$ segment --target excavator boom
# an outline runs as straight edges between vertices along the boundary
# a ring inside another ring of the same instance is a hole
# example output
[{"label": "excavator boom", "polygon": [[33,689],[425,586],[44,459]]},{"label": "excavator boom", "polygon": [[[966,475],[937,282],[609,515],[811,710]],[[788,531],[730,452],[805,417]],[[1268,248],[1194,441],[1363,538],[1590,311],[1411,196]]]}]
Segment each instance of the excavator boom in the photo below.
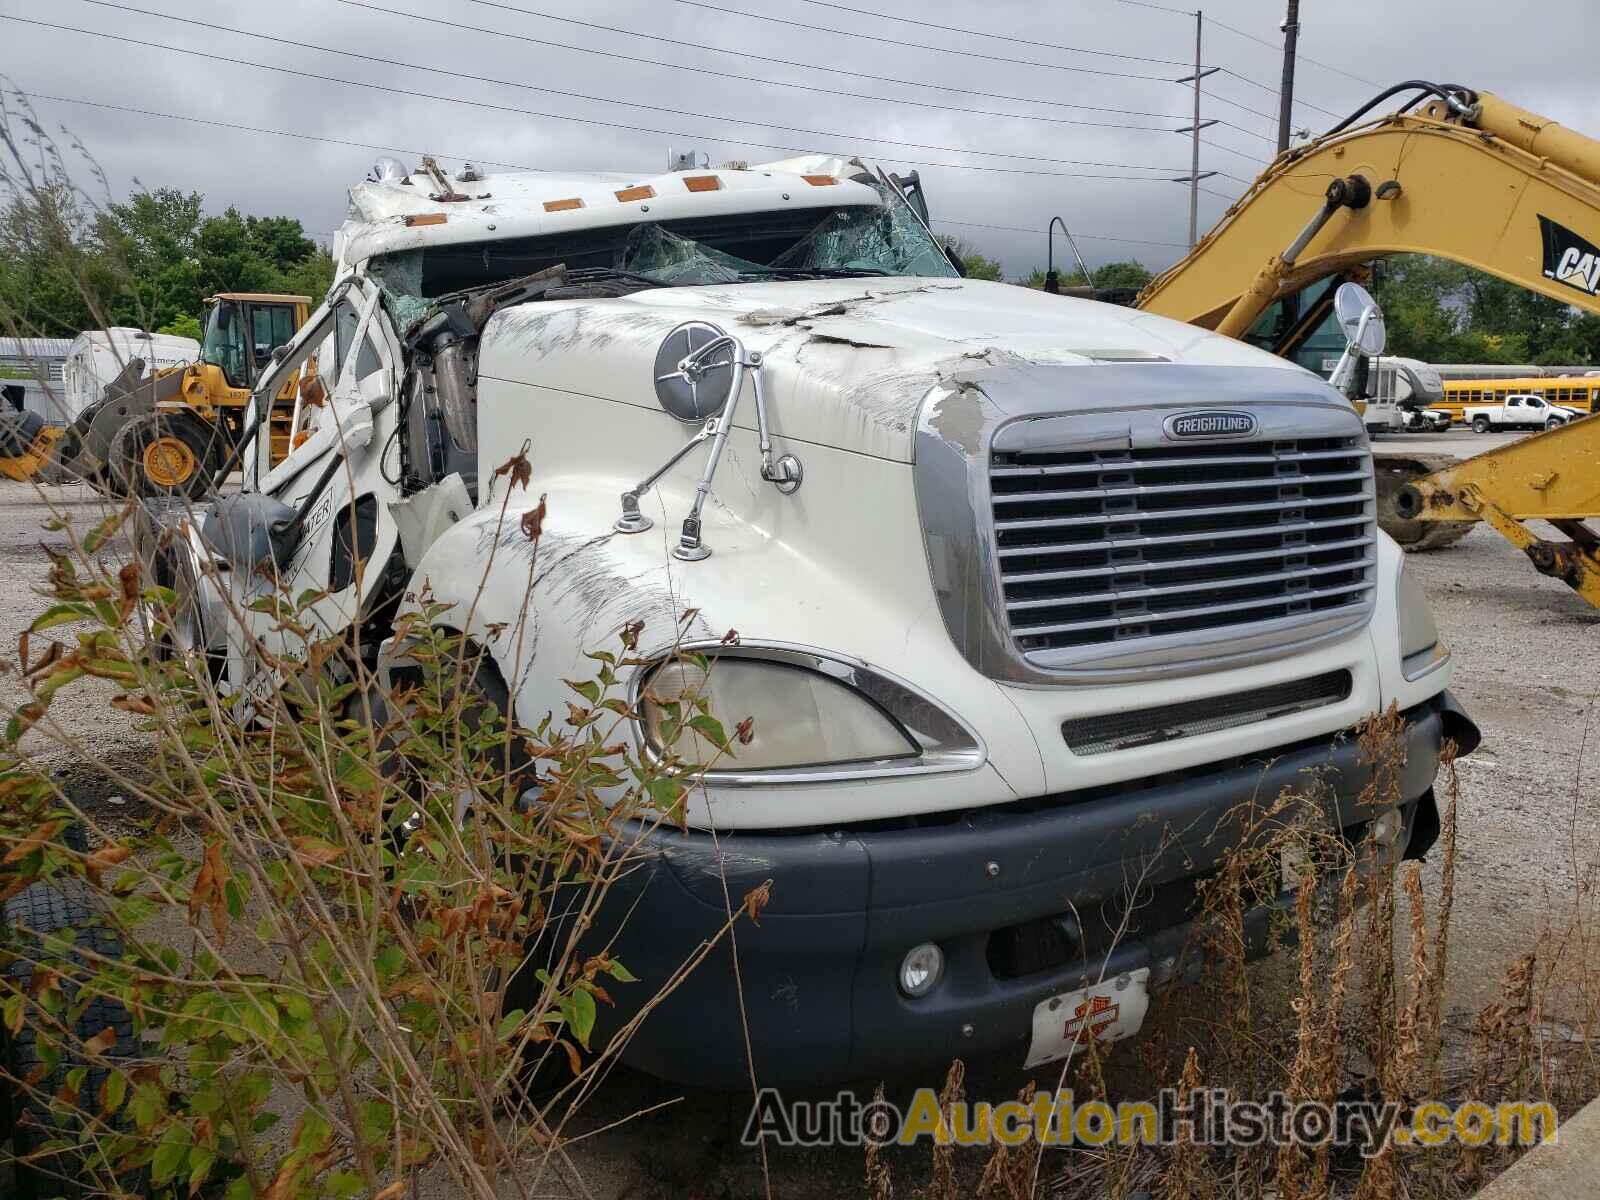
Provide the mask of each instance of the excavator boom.
[{"label": "excavator boom", "polygon": [[1396,254],[1424,254],[1450,259],[1553,298],[1600,314],[1600,143],[1496,98],[1480,93],[1462,116],[1441,100],[1337,132],[1279,156],[1186,258],[1152,281],[1140,294],[1137,307],[1236,336],[1248,330],[1272,302],[1321,280]]},{"label": "excavator boom", "polygon": [[[1600,142],[1491,95],[1417,82],[1383,94],[1422,92],[1427,102],[1363,122],[1361,113],[1311,143],[1282,153],[1187,257],[1146,285],[1136,307],[1239,337],[1249,333],[1273,303],[1328,278],[1359,273],[1372,260],[1399,254],[1425,254],[1452,260],[1588,312],[1600,314]],[[1600,457],[1600,420],[1581,420],[1460,463],[1444,465],[1378,452],[1379,520],[1409,549],[1445,545],[1484,520],[1526,552],[1537,569],[1562,580],[1600,608],[1600,541],[1583,522],[1600,514],[1600,488],[1592,484]],[[1571,540],[1546,541],[1525,522],[1548,520]],[[1307,332],[1303,318],[1290,338]]]}]

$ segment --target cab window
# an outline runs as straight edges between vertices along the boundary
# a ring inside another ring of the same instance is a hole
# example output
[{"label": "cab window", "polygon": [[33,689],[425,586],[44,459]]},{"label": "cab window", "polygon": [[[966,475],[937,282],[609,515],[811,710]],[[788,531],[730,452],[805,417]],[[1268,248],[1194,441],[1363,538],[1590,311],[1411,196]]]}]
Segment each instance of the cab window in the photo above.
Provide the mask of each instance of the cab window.
[{"label": "cab window", "polygon": [[[335,331],[336,357],[335,362],[329,365],[329,372],[335,374],[342,370],[360,323],[360,315],[355,305],[346,300],[338,305],[335,316]],[[354,380],[358,382],[381,368],[382,362],[369,336],[363,340],[354,365]]]},{"label": "cab window", "polygon": [[272,306],[256,305],[252,307],[252,352],[258,368],[266,363],[275,348],[286,344],[293,338],[293,312],[288,306],[276,305]]}]

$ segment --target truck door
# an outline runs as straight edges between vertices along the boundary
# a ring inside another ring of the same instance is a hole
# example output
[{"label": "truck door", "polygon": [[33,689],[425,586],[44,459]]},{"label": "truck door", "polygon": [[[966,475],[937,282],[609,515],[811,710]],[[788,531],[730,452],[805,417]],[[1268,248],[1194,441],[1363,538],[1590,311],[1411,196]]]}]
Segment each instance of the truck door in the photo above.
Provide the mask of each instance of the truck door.
[{"label": "truck door", "polygon": [[[256,489],[294,511],[299,531],[275,580],[260,572],[239,581],[249,632],[273,653],[300,656],[306,642],[269,615],[248,610],[252,602],[276,593],[280,600],[316,595],[298,618],[319,637],[349,635],[383,598],[399,536],[388,506],[399,498],[394,435],[399,410],[395,398],[403,355],[373,284],[357,278],[337,297],[322,324],[327,330],[300,343],[294,354],[296,370],[317,359],[316,375],[303,370],[295,442],[284,459],[260,477]],[[238,680],[255,656],[241,654],[230,654],[230,673]],[[274,387],[271,371],[263,386]]]}]

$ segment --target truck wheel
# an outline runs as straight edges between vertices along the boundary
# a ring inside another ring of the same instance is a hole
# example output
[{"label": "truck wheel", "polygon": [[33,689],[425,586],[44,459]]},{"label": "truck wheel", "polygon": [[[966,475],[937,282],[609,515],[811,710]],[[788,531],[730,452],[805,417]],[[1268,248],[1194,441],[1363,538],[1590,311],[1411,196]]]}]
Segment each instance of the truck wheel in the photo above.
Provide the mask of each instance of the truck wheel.
[{"label": "truck wheel", "polygon": [[1565,423],[1561,419],[1552,417],[1546,420],[1543,429],[1547,431],[1559,428]]},{"label": "truck wheel", "polygon": [[127,494],[137,497],[154,498],[201,497],[210,488],[210,470],[215,466],[223,438],[217,427],[194,414],[181,412],[153,412],[136,417],[119,431],[111,446],[109,460],[112,473]]},{"label": "truck wheel", "polygon": [[1481,434],[1489,432],[1491,424],[1488,418],[1480,415],[1473,418],[1472,425],[1474,432]]},{"label": "truck wheel", "polygon": [[1444,548],[1463,538],[1473,528],[1474,522],[1428,522],[1400,517],[1397,498],[1404,487],[1417,479],[1454,464],[1456,459],[1444,457],[1414,457],[1379,453],[1374,455],[1377,517],[1380,528],[1408,552],[1424,552]]},{"label": "truck wheel", "polygon": [[[0,1096],[16,1161],[13,1194],[24,1200],[99,1194],[80,1174],[70,1150],[25,1164],[22,1160],[55,1139],[76,1137],[78,1120],[52,1111],[39,1097],[52,1095],[62,1087],[69,1069],[88,1065],[84,1058],[65,1047],[61,1062],[33,1085],[33,1095],[10,1080],[24,1080],[44,1065],[34,1028],[27,1022],[13,1038],[0,1033],[0,1049],[7,1078],[0,1081]],[[6,969],[9,981],[26,989],[33,973],[39,935],[72,928],[77,946],[92,954],[119,958],[124,950],[116,934],[99,922],[86,888],[77,880],[34,884],[6,902],[0,935],[21,958]],[[107,1057],[132,1058],[138,1051],[130,1015],[120,1003],[96,997],[77,1020],[73,1035],[81,1043],[109,1028],[115,1031],[117,1041]],[[79,1103],[89,1112],[97,1108],[99,1091],[110,1071],[90,1065]],[[131,1180],[120,1180],[123,1190],[137,1191]]]}]

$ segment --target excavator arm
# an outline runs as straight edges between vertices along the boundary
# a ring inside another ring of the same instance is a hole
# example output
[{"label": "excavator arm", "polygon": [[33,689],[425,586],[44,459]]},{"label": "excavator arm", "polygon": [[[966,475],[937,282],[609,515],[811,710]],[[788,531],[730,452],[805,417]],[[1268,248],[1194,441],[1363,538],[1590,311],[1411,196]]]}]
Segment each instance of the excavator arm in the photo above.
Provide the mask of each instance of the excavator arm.
[{"label": "excavator arm", "polygon": [[[1393,89],[1383,97],[1418,89],[1430,95],[1426,103],[1358,124],[1361,114],[1311,143],[1280,155],[1189,255],[1150,283],[1135,302],[1139,308],[1243,338],[1273,303],[1330,277],[1359,273],[1373,259],[1400,254],[1424,254],[1449,259],[1586,311],[1600,314],[1600,143],[1491,95],[1420,83]],[[1380,521],[1409,549],[1444,545],[1481,520],[1521,547],[1539,571],[1562,580],[1600,608],[1600,541],[1583,522],[1600,514],[1600,487],[1593,482],[1600,457],[1600,419],[1582,420],[1460,463],[1445,465],[1378,453]],[[1549,521],[1570,540],[1547,541],[1526,522]]]},{"label": "excavator arm", "polygon": [[1333,133],[1278,157],[1188,256],[1148,284],[1136,302],[1139,308],[1240,337],[1273,302],[1327,277],[1357,269],[1376,258],[1399,254],[1427,254],[1455,261],[1548,296],[1600,314],[1600,143],[1489,95],[1479,93],[1460,115],[1442,100]]}]

